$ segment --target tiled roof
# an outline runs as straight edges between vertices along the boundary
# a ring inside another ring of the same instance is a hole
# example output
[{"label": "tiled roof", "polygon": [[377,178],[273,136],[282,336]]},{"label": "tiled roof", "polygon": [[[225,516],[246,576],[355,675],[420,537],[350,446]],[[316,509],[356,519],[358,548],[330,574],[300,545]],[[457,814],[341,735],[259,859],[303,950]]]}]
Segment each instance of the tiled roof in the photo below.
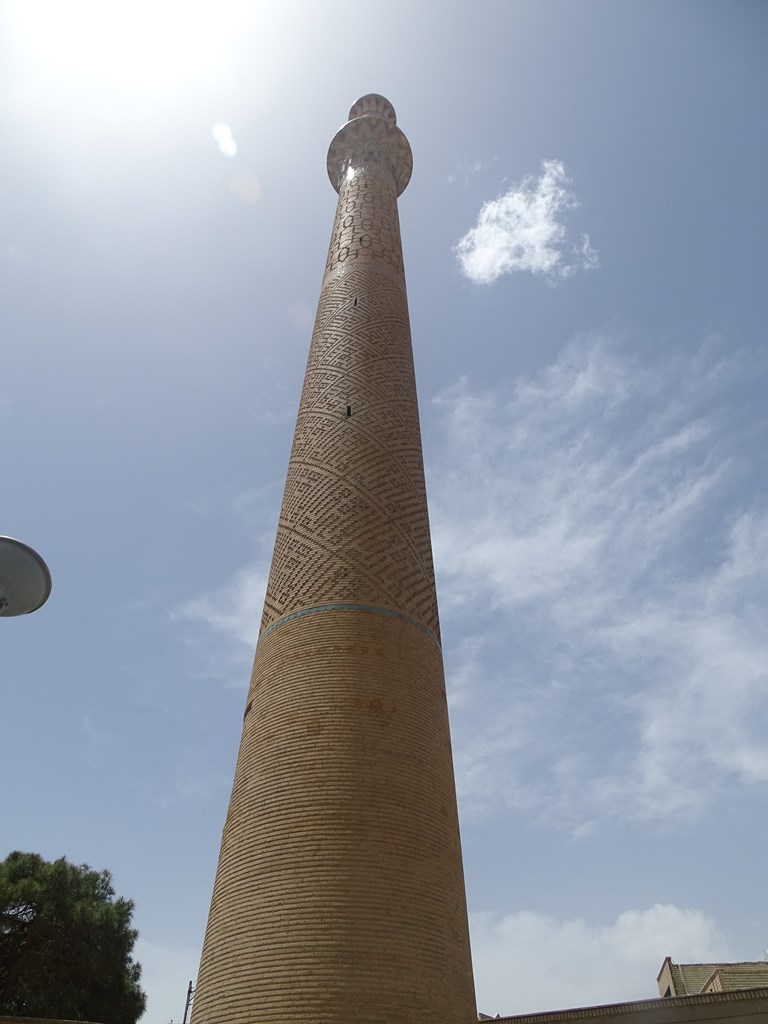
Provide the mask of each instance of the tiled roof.
[{"label": "tiled roof", "polygon": [[713,974],[721,965],[716,963],[699,963],[697,964],[672,964],[671,967],[677,995],[695,994],[701,992]]},{"label": "tiled roof", "polygon": [[[627,1022],[645,1018],[649,1024],[679,1024],[680,1020],[695,1021],[708,1021],[713,1024],[717,1021],[746,1016],[751,1021],[768,1019],[768,986],[741,991],[690,995],[567,1009],[501,1017],[498,1024],[563,1024],[580,1021],[592,1024],[622,1024],[622,1019]],[[722,1012],[712,1017],[712,1007],[718,1007]]]},{"label": "tiled roof", "polygon": [[721,963],[670,964],[676,995],[694,994],[706,991],[735,991],[757,987],[768,986],[768,963],[763,961],[753,962]]},{"label": "tiled roof", "polygon": [[764,986],[768,986],[768,962],[746,962],[738,963],[717,965],[715,970],[706,984],[706,991],[735,991]]}]

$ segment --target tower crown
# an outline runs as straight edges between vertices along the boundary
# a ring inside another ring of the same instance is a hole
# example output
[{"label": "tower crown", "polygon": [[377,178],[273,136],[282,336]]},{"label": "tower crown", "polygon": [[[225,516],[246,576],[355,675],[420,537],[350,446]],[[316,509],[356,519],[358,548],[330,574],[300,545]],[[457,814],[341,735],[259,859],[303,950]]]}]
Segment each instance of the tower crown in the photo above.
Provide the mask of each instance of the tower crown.
[{"label": "tower crown", "polygon": [[394,108],[388,100],[379,94],[367,94],[357,100],[350,110],[348,117],[350,121],[361,116],[377,116],[396,124],[396,116]]},{"label": "tower crown", "polygon": [[335,190],[339,192],[344,176],[364,167],[371,172],[389,174],[394,180],[396,195],[402,194],[411,177],[413,163],[410,145],[406,137],[397,125],[395,110],[389,101],[381,95],[371,93],[359,98],[349,111],[349,121],[337,133],[330,145],[327,160],[328,175]]}]

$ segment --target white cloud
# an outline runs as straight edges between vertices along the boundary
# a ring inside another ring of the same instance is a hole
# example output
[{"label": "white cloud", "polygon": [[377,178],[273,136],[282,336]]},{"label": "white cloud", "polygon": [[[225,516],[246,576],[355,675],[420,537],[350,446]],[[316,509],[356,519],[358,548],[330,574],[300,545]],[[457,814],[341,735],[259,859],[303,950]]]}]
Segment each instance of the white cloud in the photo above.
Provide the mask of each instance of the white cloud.
[{"label": "white cloud", "polygon": [[237,154],[238,148],[231,131],[228,125],[222,122],[217,122],[212,129],[212,134],[218,146],[220,152],[224,155],[231,158]]},{"label": "white cloud", "polygon": [[[768,758],[764,744],[768,713],[768,506],[764,493],[750,491],[753,459],[766,450],[757,418],[751,454],[744,424],[751,421],[738,384],[739,358],[719,359],[706,347],[690,356],[644,363],[603,338],[584,338],[569,346],[557,361],[532,379],[519,379],[477,394],[463,381],[436,400],[444,421],[445,454],[430,466],[431,515],[445,636],[461,635],[461,650],[447,650],[448,684],[456,671],[462,700],[455,717],[457,773],[464,814],[482,815],[501,804],[561,820],[578,836],[603,815],[662,818],[697,813],[726,788],[768,784]],[[467,651],[482,688],[482,701],[467,677]],[[757,380],[766,369],[753,363],[748,372]]]},{"label": "white cloud", "polygon": [[[227,516],[238,529],[250,537],[251,562],[236,571],[219,586],[179,602],[168,610],[171,620],[179,625],[182,636],[191,656],[189,671],[198,678],[214,680],[234,689],[247,688],[254,651],[260,629],[281,490],[281,481],[270,481],[263,486],[247,490],[233,496],[228,490],[216,488],[201,492],[189,506],[204,518]],[[285,416],[257,403],[256,415],[259,423],[270,424],[280,422]]]},{"label": "white cloud", "polygon": [[[768,756],[763,743],[768,726],[768,500],[752,483],[763,478],[755,463],[767,451],[758,414],[767,366],[741,364],[738,352],[720,356],[716,340],[682,355],[648,358],[604,337],[580,337],[543,371],[477,393],[464,380],[435,399],[444,442],[429,468],[431,513],[455,740],[455,761],[463,815],[466,820],[511,810],[561,825],[577,839],[592,833],[607,817],[669,820],[699,813],[729,789],[768,785]],[[265,558],[214,593],[187,601],[174,611],[175,620],[209,627],[187,631],[199,667],[243,685],[256,640],[265,589],[271,532],[259,541]],[[756,396],[754,416],[743,390],[748,376]]]},{"label": "white cloud", "polygon": [[254,648],[257,640],[266,588],[267,577],[263,567],[259,565],[239,570],[229,583],[210,595],[189,600],[174,609],[172,616],[175,621],[201,622],[216,630],[221,631],[250,648]]},{"label": "white cloud", "polygon": [[677,961],[702,962],[727,960],[733,955],[713,919],[698,910],[658,904],[644,910],[629,909],[605,926],[580,919],[563,919],[528,911],[502,916],[483,911],[470,916],[478,1007],[484,1013],[514,1014],[657,997],[656,979],[663,957],[669,953]]},{"label": "white cloud", "polygon": [[[720,961],[734,957],[714,920],[698,910],[658,904],[645,910],[628,909],[606,925],[578,918],[564,919],[527,910],[505,916],[490,912],[470,913],[475,980],[479,1010],[488,1013],[516,1013],[653,997],[658,993],[654,981],[666,953],[679,961]],[[149,998],[144,1020],[162,1024],[182,1021],[188,981],[196,977],[199,961],[199,949],[166,947],[140,935],[133,956],[142,966],[142,986]]]},{"label": "white cloud", "polygon": [[569,241],[566,227],[561,221],[562,215],[578,206],[562,161],[543,161],[541,177],[528,176],[497,199],[486,202],[479,213],[477,224],[462,237],[455,249],[462,273],[472,281],[482,284],[494,283],[501,275],[517,271],[526,271],[543,276],[551,283],[570,276],[580,269],[594,269],[598,264],[598,257],[585,233],[576,245]]}]

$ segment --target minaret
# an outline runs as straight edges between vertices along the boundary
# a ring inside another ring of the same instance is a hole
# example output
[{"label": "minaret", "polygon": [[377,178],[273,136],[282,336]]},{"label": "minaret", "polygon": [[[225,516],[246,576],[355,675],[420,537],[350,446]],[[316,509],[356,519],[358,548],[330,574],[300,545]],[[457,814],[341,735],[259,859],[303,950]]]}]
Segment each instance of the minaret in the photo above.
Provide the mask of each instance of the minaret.
[{"label": "minaret", "polygon": [[412,152],[387,99],[369,94],[358,101],[329,147],[327,170],[339,197],[303,387],[229,810],[226,820],[194,1004],[193,1024],[348,1024],[469,1024],[476,1019],[450,740],[397,202],[411,175]]}]

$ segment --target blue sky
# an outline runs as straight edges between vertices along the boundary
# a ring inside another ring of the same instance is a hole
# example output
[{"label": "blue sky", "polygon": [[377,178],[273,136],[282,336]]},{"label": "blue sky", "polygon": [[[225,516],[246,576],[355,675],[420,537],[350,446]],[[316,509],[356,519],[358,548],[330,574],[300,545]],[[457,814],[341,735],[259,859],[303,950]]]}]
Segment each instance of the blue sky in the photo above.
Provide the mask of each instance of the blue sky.
[{"label": "blue sky", "polygon": [[759,959],[768,945],[768,920],[757,880],[763,876],[768,786],[768,530],[765,313],[767,10],[761,2],[400,2],[367,10],[339,3],[5,2],[1,4],[0,424],[3,432],[3,533],[19,537],[42,552],[53,572],[53,596],[36,615],[3,621],[2,845],[111,869],[119,892],[135,900],[150,1024],[181,1020],[187,983],[196,973],[306,353],[335,204],[325,170],[326,147],[357,96],[376,90],[391,99],[414,151],[414,176],[400,203],[448,681],[479,1006],[487,1014],[650,997],[664,955],[680,960]]}]

